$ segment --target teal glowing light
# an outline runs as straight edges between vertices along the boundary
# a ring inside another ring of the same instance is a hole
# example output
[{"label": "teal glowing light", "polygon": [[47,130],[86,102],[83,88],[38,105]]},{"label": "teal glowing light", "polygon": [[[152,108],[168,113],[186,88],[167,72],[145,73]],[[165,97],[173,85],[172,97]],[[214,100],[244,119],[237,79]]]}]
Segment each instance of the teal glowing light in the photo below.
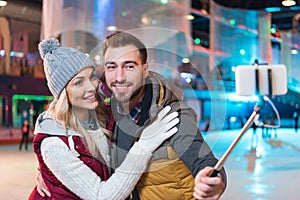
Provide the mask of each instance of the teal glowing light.
[{"label": "teal glowing light", "polygon": [[276,33],[276,28],[274,27],[272,27],[270,31],[271,31],[272,34]]},{"label": "teal glowing light", "polygon": [[232,19],[231,18],[230,23],[231,25],[235,25],[236,24],[236,20]]},{"label": "teal glowing light", "polygon": [[237,118],[235,117],[230,117],[230,122],[234,123],[235,122],[237,121]]},{"label": "teal glowing light", "polygon": [[49,101],[54,99],[54,97],[53,96],[49,96],[33,95],[26,95],[20,94],[16,94],[14,95],[13,96],[13,101],[16,100],[22,99],[27,100],[36,100],[40,101],[45,100]]},{"label": "teal glowing light", "polygon": [[124,10],[121,14],[122,17],[126,17],[127,16],[127,12],[125,11]]},{"label": "teal glowing light", "polygon": [[194,40],[195,44],[199,44],[198,45],[202,42],[201,41],[199,38],[195,38]]},{"label": "teal glowing light", "polygon": [[13,94],[12,101],[13,117],[14,121],[13,123],[15,127],[15,124],[18,118],[18,100],[23,100],[27,101],[31,100],[38,101],[51,101],[55,98],[53,96],[49,96],[35,95],[27,95],[19,94],[15,94],[14,96]]},{"label": "teal glowing light", "polygon": [[161,4],[167,4],[168,2],[168,0],[160,0]]},{"label": "teal glowing light", "polygon": [[245,55],[246,51],[243,49],[241,49],[240,52],[241,55]]}]

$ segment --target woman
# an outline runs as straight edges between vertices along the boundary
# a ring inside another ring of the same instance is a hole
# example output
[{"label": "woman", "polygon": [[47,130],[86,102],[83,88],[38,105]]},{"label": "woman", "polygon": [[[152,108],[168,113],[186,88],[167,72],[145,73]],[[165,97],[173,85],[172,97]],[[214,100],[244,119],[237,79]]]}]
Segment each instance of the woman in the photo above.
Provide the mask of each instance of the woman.
[{"label": "woman", "polygon": [[[178,113],[174,112],[166,116],[166,114],[170,111],[170,107],[164,108],[158,115],[157,119],[142,131],[142,136],[133,146],[121,166],[115,170],[114,174],[110,178],[107,164],[110,160],[108,139],[109,131],[105,130],[105,117],[100,120],[101,126],[96,119],[94,109],[102,102],[97,100],[97,94],[99,82],[96,76],[94,63],[84,53],[72,48],[60,47],[59,42],[55,39],[48,39],[43,41],[39,45],[39,49],[41,56],[44,61],[44,69],[46,76],[48,86],[55,99],[50,105],[49,109],[40,115],[37,120],[35,130],[35,137],[33,143],[33,147],[39,163],[40,172],[46,185],[51,193],[51,199],[124,199],[129,195],[145,169],[153,151],[166,139],[178,131],[175,125],[180,121],[177,117]],[[28,199],[42,199],[35,188]],[[103,116],[105,116],[105,110],[103,110]]]}]

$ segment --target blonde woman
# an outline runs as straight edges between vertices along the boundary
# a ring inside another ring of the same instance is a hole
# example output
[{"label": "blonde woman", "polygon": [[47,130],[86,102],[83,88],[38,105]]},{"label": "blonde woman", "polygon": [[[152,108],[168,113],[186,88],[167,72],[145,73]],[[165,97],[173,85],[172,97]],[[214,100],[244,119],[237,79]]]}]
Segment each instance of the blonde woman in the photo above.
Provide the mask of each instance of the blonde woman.
[{"label": "blonde woman", "polygon": [[155,121],[142,130],[142,134],[139,140],[133,145],[122,164],[115,170],[114,174],[110,177],[108,163],[110,162],[109,141],[109,131],[103,128],[106,124],[105,117],[105,106],[103,106],[102,115],[103,119],[96,119],[94,109],[102,102],[98,100],[97,92],[99,83],[95,71],[95,66],[91,59],[81,52],[73,48],[61,47],[57,39],[49,39],[42,41],[39,45],[39,50],[44,63],[44,69],[46,76],[48,86],[55,99],[47,110],[38,117],[35,129],[35,137],[33,143],[33,147],[37,157],[41,174],[43,179],[51,194],[51,197],[41,197],[35,187],[28,199],[125,199],[130,193],[146,168],[154,150],[165,140],[177,132],[176,126],[179,122],[177,111],[167,115],[170,110],[169,106],[165,107],[158,115]]}]

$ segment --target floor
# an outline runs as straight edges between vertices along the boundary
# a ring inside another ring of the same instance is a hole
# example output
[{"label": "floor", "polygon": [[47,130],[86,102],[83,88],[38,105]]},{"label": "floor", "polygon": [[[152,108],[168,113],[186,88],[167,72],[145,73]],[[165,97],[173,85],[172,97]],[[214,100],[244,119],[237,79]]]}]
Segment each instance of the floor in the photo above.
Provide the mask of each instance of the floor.
[{"label": "floor", "polygon": [[36,182],[35,178],[37,173],[37,163],[35,159],[35,155],[30,147],[27,152],[24,150],[19,152],[18,145],[1,145],[0,148],[0,192],[0,199],[11,200],[25,200],[33,188]]},{"label": "floor", "polygon": [[[222,199],[253,200],[282,200],[286,199],[293,200],[300,199],[300,192],[299,188],[300,180],[300,131],[296,134],[294,129],[280,128],[269,137],[262,137],[262,129],[257,129],[255,135],[251,129],[246,132],[228,158],[225,164],[228,178],[228,185]],[[209,134],[205,136],[206,140],[212,148],[218,158],[220,158],[227,149],[238,134],[240,130],[235,130],[219,133]]]},{"label": "floor", "polygon": [[[296,134],[294,129],[280,128],[276,130],[277,135],[273,134],[269,137],[262,137],[262,129],[257,129],[255,135],[251,129],[246,132],[226,161],[225,166],[228,177],[228,183],[227,188],[221,199],[228,200],[278,200],[288,199],[295,200],[300,198],[300,192],[299,188],[300,180],[300,131]],[[18,151],[18,144],[2,145],[0,147],[0,195],[1,199],[12,200],[25,200],[36,183],[37,163],[31,148],[27,151]],[[218,158],[220,158],[238,134],[239,130],[227,130],[222,132],[214,131],[210,132],[204,136],[207,142],[211,147]]]}]

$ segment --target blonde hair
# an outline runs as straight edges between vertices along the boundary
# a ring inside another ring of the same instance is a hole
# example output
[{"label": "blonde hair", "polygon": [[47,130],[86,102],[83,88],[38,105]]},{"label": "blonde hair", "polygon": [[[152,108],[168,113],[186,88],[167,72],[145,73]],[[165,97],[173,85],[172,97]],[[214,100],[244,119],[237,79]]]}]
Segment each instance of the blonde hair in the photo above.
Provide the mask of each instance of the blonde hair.
[{"label": "blonde hair", "polygon": [[[91,154],[95,157],[98,157],[99,153],[98,149],[95,142],[88,131],[82,124],[79,119],[74,113],[72,110],[72,107],[68,100],[67,93],[65,89],[63,89],[58,100],[49,107],[49,110],[53,117],[55,121],[61,124],[65,130],[67,137],[68,135],[68,129],[72,129],[80,134],[84,139],[84,141]],[[106,113],[107,113],[105,110],[97,109],[97,118],[96,117],[95,113],[91,112],[90,114],[96,119],[99,119],[97,121],[98,125],[100,125],[99,129],[105,134],[109,137],[111,136],[111,132],[106,129],[107,119]],[[99,104],[103,105],[103,103],[98,97]],[[102,116],[100,118],[99,116],[99,112],[100,112]]]}]

